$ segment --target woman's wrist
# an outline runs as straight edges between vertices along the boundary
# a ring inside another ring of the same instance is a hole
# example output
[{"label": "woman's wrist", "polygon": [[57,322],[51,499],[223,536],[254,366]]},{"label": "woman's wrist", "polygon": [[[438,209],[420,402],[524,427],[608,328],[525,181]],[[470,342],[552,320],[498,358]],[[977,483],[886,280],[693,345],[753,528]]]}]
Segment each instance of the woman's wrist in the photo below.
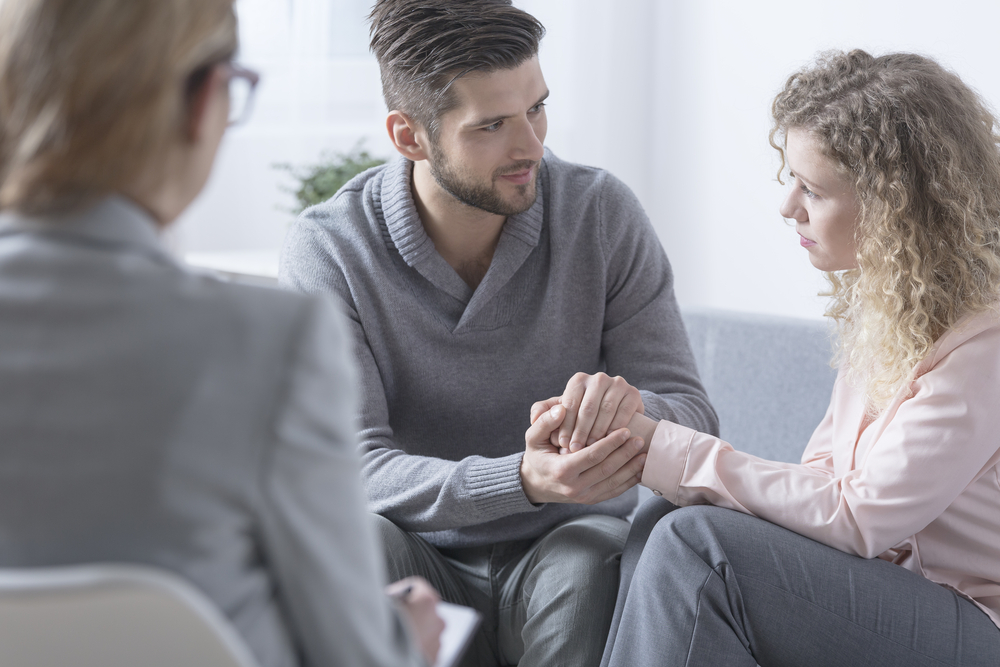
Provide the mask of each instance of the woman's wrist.
[{"label": "woman's wrist", "polygon": [[653,434],[658,424],[658,422],[642,414],[636,413],[629,422],[628,427],[633,437],[640,437],[643,441],[643,446],[639,453],[644,453],[648,451]]}]

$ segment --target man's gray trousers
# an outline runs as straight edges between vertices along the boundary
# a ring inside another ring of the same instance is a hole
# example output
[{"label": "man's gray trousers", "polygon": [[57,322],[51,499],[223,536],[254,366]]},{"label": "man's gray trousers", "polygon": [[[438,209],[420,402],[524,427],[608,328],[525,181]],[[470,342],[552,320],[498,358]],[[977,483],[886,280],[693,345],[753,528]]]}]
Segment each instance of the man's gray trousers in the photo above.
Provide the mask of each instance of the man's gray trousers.
[{"label": "man's gray trousers", "polygon": [[497,667],[516,664],[520,667],[597,667],[601,657],[615,605],[621,554],[629,528],[627,521],[603,515],[584,515],[561,523],[536,540],[524,540],[460,549],[437,549],[418,536],[404,531],[388,520],[376,514],[376,522],[383,541],[390,581],[417,574],[427,579],[446,601],[473,607],[483,614],[483,623],[461,667]]}]

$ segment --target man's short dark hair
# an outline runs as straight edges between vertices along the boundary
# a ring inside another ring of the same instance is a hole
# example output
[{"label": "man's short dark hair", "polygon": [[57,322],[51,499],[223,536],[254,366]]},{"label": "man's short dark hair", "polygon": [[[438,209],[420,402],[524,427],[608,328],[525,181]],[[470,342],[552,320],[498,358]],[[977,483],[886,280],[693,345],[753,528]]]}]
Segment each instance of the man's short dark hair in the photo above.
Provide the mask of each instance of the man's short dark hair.
[{"label": "man's short dark hair", "polygon": [[471,72],[490,72],[515,68],[536,55],[545,30],[541,23],[524,11],[512,6],[511,0],[377,0],[369,17],[371,40],[370,47],[379,62],[384,96],[388,109],[401,111],[426,129],[433,141],[437,139],[440,117],[458,103],[450,89],[454,81]]}]

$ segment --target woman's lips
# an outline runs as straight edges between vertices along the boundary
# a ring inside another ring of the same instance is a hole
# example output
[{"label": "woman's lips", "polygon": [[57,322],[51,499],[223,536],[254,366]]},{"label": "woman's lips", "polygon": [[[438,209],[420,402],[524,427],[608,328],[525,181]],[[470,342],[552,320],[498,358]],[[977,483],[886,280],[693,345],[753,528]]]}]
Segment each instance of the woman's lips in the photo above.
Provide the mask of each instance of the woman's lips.
[{"label": "woman's lips", "polygon": [[800,234],[800,245],[803,247],[810,247],[816,245],[816,242],[806,238]]}]

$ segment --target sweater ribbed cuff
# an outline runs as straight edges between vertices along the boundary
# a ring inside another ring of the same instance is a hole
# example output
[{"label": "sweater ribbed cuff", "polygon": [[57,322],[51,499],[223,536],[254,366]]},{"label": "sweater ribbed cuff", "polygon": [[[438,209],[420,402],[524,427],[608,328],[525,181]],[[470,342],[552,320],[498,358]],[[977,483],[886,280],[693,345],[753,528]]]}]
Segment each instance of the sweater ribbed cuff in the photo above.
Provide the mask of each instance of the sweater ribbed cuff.
[{"label": "sweater ribbed cuff", "polygon": [[468,487],[477,510],[484,518],[484,522],[519,513],[537,511],[541,506],[533,505],[524,494],[520,474],[520,470],[523,452],[500,458],[483,458],[471,463],[468,472]]},{"label": "sweater ribbed cuff", "polygon": [[675,416],[663,397],[653,392],[646,390],[640,390],[640,394],[643,401],[644,409],[644,415],[655,421],[667,420],[676,422],[677,420]]}]

